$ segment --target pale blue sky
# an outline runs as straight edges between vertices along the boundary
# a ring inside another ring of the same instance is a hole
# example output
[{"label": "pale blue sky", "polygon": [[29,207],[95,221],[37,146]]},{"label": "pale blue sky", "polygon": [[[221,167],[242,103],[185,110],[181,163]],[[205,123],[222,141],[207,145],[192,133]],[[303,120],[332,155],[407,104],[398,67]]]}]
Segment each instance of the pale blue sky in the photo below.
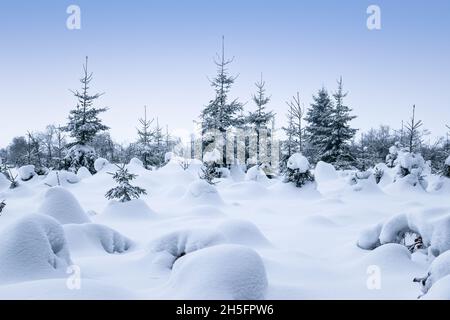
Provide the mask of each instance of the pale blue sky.
[{"label": "pale blue sky", "polygon": [[[0,91],[1,101],[0,147],[6,145],[13,136],[24,134],[28,130],[42,130],[48,123],[64,124],[69,111],[76,103],[68,89],[78,89],[84,56],[89,54],[91,70],[94,74],[93,89],[107,93],[99,102],[112,109],[104,116],[104,122],[112,128],[111,133],[117,141],[133,141],[138,118],[144,105],[148,105],[151,113],[172,128],[190,130],[201,109],[213,96],[207,78],[214,75],[215,69],[212,59],[220,47],[221,36],[226,35],[226,52],[236,59],[230,71],[239,75],[231,95],[247,102],[246,109],[252,109],[251,95],[254,90],[254,83],[263,71],[272,100],[271,106],[278,115],[278,124],[283,125],[287,99],[299,90],[306,106],[312,101],[311,97],[322,85],[334,90],[336,79],[342,75],[346,89],[350,91],[347,101],[358,116],[353,125],[364,130],[383,123],[398,127],[403,119],[407,119],[412,104],[416,103],[418,115],[435,135],[445,134],[445,123],[450,123],[450,0],[421,1],[311,0],[307,1],[259,0],[168,0],[161,1],[51,0],[2,0],[0,7]],[[366,27],[366,9],[371,3],[381,6],[382,30],[370,32]],[[81,6],[82,30],[71,31],[66,28],[66,9],[71,3]]]}]

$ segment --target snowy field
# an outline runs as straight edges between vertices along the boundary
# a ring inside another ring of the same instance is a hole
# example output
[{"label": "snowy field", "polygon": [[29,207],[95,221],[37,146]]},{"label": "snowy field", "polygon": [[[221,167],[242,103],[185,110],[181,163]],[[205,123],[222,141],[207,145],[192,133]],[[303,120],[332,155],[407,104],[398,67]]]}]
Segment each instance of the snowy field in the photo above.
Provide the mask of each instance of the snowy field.
[{"label": "snowy field", "polygon": [[[106,200],[104,194],[115,184],[108,172],[118,169],[111,164],[96,162],[98,173],[92,176],[85,170],[80,170],[77,175],[64,172],[34,177],[13,190],[9,190],[9,182],[0,174],[0,199],[7,199],[7,205],[0,218],[0,299],[307,299],[417,299],[422,293],[420,284],[412,282],[414,278],[425,276],[435,256],[445,260],[445,254],[439,255],[449,247],[450,180],[427,174],[428,190],[400,181],[393,183],[388,171],[377,185],[373,176],[351,181],[351,173],[339,171],[324,163],[319,163],[314,172],[316,181],[300,188],[277,179],[269,179],[251,170],[246,174],[234,166],[229,177],[212,186],[198,178],[201,164],[194,161],[186,171],[174,159],[157,171],[148,171],[135,159],[126,167],[137,175],[136,184],[146,189],[149,195],[124,203]],[[450,280],[447,260],[443,267],[435,266],[426,285],[432,289],[422,298],[450,298]],[[399,232],[407,229],[421,234],[425,248],[416,250],[411,254],[405,245],[394,243]]]}]

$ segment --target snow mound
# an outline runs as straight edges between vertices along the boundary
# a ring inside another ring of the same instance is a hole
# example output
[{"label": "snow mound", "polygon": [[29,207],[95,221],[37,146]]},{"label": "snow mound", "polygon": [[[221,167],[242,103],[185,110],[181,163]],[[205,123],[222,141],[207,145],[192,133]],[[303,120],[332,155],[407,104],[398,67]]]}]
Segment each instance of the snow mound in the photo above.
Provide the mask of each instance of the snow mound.
[{"label": "snow mound", "polygon": [[88,223],[90,224],[74,224],[64,225],[64,229],[66,236],[69,248],[72,253],[76,252],[80,252],[84,253],[89,252],[96,253],[99,251],[106,252],[111,254],[116,253],[123,253],[130,249],[132,245],[132,241],[118,232],[106,226],[98,224]]},{"label": "snow mound", "polygon": [[336,170],[333,165],[326,163],[322,161],[319,161],[316,166],[314,171],[314,175],[316,182],[320,184],[321,183],[337,179],[338,175]]},{"label": "snow mound", "polygon": [[98,172],[102,171],[109,163],[109,161],[103,158],[99,158],[95,160],[94,165],[94,169]]},{"label": "snow mound", "polygon": [[224,221],[217,228],[220,232],[224,234],[227,239],[230,243],[239,244],[258,247],[259,246],[264,246],[269,244],[269,242],[257,227],[251,222],[239,219],[232,219]]},{"label": "snow mound", "polygon": [[223,201],[219,194],[217,190],[214,186],[209,184],[203,180],[198,180],[189,184],[188,188],[185,194],[182,199],[184,201],[193,202],[202,205],[206,203],[209,204],[222,204]]},{"label": "snow mound", "polygon": [[80,177],[79,175],[68,171],[63,170],[59,171],[51,171],[44,180],[43,183],[51,187],[59,186],[63,186],[69,184],[74,184],[79,182],[80,181]]},{"label": "snow mound", "polygon": [[1,233],[0,238],[0,282],[7,283],[46,278],[65,277],[66,268],[71,264],[70,255],[62,226],[54,219],[50,217],[42,215],[29,215],[19,220]]},{"label": "snow mound", "polygon": [[216,207],[207,205],[200,205],[202,206],[197,206],[187,211],[187,215],[196,216],[216,218],[217,217],[221,217],[225,216],[225,213]]},{"label": "snow mound", "polygon": [[77,172],[77,177],[81,180],[88,178],[92,176],[91,172],[85,167],[83,166],[84,167],[80,167]]},{"label": "snow mound", "polygon": [[150,252],[157,254],[153,262],[171,269],[175,261],[185,255],[201,249],[221,244],[226,243],[226,239],[224,235],[217,231],[211,230],[204,228],[194,228],[192,229],[178,230],[164,235],[154,240],[150,245]]},{"label": "snow mound", "polygon": [[76,224],[89,223],[90,219],[86,213],[82,208],[77,199],[67,190],[61,187],[53,187],[47,191],[44,197],[44,200],[39,210],[40,213],[48,215],[56,219],[59,223],[64,224]]},{"label": "snow mound", "polygon": [[113,200],[109,202],[101,215],[102,218],[125,219],[126,220],[135,220],[150,219],[156,217],[157,215],[146,203],[143,199],[134,199],[127,202],[121,202]]},{"label": "snow mound", "polygon": [[298,169],[300,173],[306,173],[309,169],[310,171],[310,164],[307,158],[300,153],[294,153],[289,159],[287,163],[287,166],[289,169],[296,170]]},{"label": "snow mound", "polygon": [[381,245],[379,238],[383,225],[384,224],[380,223],[376,225],[376,226],[368,228],[362,231],[357,242],[358,247],[365,250],[372,250]]},{"label": "snow mound", "polygon": [[203,299],[207,300],[211,299],[228,300],[255,300],[264,299],[268,285],[265,268],[261,257],[253,250],[244,246],[232,245],[219,245],[193,252],[177,260],[174,265],[168,285],[175,297],[181,299]]},{"label": "snow mound", "polygon": [[264,171],[257,165],[256,165],[247,170],[247,172],[245,178],[246,181],[255,181],[260,182],[258,181],[266,182],[268,179]]},{"label": "snow mound", "polygon": [[8,187],[9,187],[10,183],[4,174],[0,172],[0,190],[4,189]]},{"label": "snow mound", "polygon": [[421,290],[423,293],[427,293],[433,285],[441,279],[445,277],[450,275],[450,250],[441,255],[436,258],[431,264],[429,268],[426,276],[422,278],[416,278],[413,280],[421,285]]},{"label": "snow mound", "polygon": [[450,300],[450,275],[447,275],[441,279],[436,282],[422,298],[424,300]]},{"label": "snow mound", "polygon": [[18,171],[19,176],[22,181],[28,181],[33,178],[36,174],[34,165],[27,165],[19,168]]},{"label": "snow mound", "polygon": [[367,266],[372,265],[376,265],[383,269],[386,268],[386,270],[401,270],[402,266],[405,266],[411,264],[411,254],[407,248],[402,245],[394,243],[390,243],[379,247],[374,250],[369,252],[367,256],[363,258],[364,265]]},{"label": "snow mound", "polygon": [[127,166],[127,168],[131,169],[142,169],[144,168],[144,164],[143,163],[140,159],[136,158],[132,158]]}]

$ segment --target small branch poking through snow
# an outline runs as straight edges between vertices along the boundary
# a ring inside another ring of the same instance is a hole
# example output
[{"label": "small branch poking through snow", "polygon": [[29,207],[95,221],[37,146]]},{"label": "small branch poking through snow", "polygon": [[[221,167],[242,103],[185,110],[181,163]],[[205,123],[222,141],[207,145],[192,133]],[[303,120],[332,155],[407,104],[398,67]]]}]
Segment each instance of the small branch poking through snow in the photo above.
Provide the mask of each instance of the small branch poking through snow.
[{"label": "small branch poking through snow", "polygon": [[6,206],[6,203],[4,199],[1,203],[0,201],[0,216],[3,210]]}]

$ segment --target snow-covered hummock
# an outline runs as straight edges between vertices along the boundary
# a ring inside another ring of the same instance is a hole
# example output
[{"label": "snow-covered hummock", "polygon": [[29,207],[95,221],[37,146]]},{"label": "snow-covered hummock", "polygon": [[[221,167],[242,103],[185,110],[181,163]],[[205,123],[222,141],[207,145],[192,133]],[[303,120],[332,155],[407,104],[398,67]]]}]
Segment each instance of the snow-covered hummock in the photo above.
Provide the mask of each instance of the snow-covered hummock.
[{"label": "snow-covered hummock", "polygon": [[443,278],[450,275],[450,251],[447,251],[435,259],[431,264],[426,275],[423,278],[419,277],[414,280],[421,285],[421,289],[423,293],[427,293],[434,285],[438,281]]},{"label": "snow-covered hummock", "polygon": [[153,262],[171,269],[175,261],[180,257],[198,250],[217,245],[226,243],[227,241],[224,235],[218,231],[205,228],[191,228],[187,229],[177,230],[161,236],[150,243],[150,252],[156,255]]},{"label": "snow-covered hummock", "polygon": [[36,174],[34,165],[26,165],[19,168],[18,171],[19,176],[22,181],[27,181],[34,177]]},{"label": "snow-covered hummock", "polygon": [[60,171],[50,171],[50,172],[43,181],[44,184],[51,187],[60,186],[64,186],[68,184],[74,184],[79,182],[81,178],[80,179],[80,175],[74,173],[69,171],[62,170]]},{"label": "snow-covered hummock", "polygon": [[110,162],[106,159],[102,158],[99,158],[95,160],[94,164],[94,168],[96,172],[99,172],[103,170],[109,163]]},{"label": "snow-covered hummock", "polygon": [[93,175],[91,173],[86,167],[82,166],[84,167],[80,167],[77,172],[77,177],[81,180],[89,178]]},{"label": "snow-covered hummock", "polygon": [[358,247],[365,250],[372,250],[376,248],[381,245],[379,238],[383,225],[384,224],[380,223],[372,227],[367,228],[361,232],[359,238],[357,242]]},{"label": "snow-covered hummock", "polygon": [[39,209],[39,212],[52,217],[62,224],[76,224],[89,223],[90,219],[79,203],[77,199],[67,190],[61,187],[53,187],[48,190],[44,196],[44,200],[42,204]]},{"label": "snow-covered hummock", "polygon": [[130,201],[124,202],[120,202],[115,200],[111,200],[106,207],[100,216],[100,218],[105,219],[122,219],[130,221],[136,220],[147,219],[151,219],[156,217],[157,215],[147,204],[144,200],[140,199],[133,199]]},{"label": "snow-covered hummock", "polygon": [[300,153],[294,153],[289,159],[287,163],[287,167],[290,169],[295,170],[299,170],[300,173],[306,173],[309,169],[310,171],[310,164],[307,158]]},{"label": "snow-covered hummock", "polygon": [[400,166],[401,167],[407,169],[411,172],[414,169],[419,169],[421,173],[425,166],[425,161],[421,155],[419,154],[412,153],[406,152],[400,152],[398,156],[397,161]]},{"label": "snow-covered hummock", "polygon": [[177,260],[174,265],[166,290],[165,295],[179,299],[201,299],[210,300],[214,299],[233,300],[257,300],[264,299],[268,284],[265,268],[261,257],[253,250],[244,246],[234,245],[217,245],[190,253]]},{"label": "snow-covered hummock", "polygon": [[118,232],[106,226],[98,224],[89,223],[85,224],[69,224],[63,226],[66,236],[68,245],[71,252],[96,255],[99,252],[106,252],[110,254],[127,252],[132,245],[132,241]]},{"label": "snow-covered hummock", "polygon": [[247,172],[245,178],[246,181],[259,181],[266,182],[268,179],[264,171],[257,165],[256,165],[247,170]]},{"label": "snow-covered hummock", "polygon": [[183,201],[187,202],[191,202],[195,204],[201,205],[208,204],[214,205],[215,204],[222,204],[223,201],[218,192],[215,186],[209,184],[203,180],[198,180],[189,184],[188,188],[182,199]]},{"label": "snow-covered hummock", "polygon": [[316,182],[320,184],[327,181],[334,180],[338,178],[338,175],[334,166],[325,162],[321,161],[319,161],[316,166],[314,170],[314,175]]},{"label": "snow-covered hummock", "polygon": [[245,245],[256,247],[265,246],[269,244],[269,242],[259,229],[252,222],[240,219],[228,219],[218,225],[217,229],[225,236],[229,243]]},{"label": "snow-covered hummock", "polygon": [[205,153],[203,157],[203,161],[209,163],[216,163],[220,161],[222,157],[222,156],[219,150],[215,149],[214,150],[206,152]]},{"label": "snow-covered hummock", "polygon": [[172,152],[166,152],[164,156],[164,162],[167,163],[172,160],[173,157],[174,159],[174,153]]},{"label": "snow-covered hummock", "polygon": [[127,167],[130,168],[143,168],[144,166],[143,162],[140,159],[136,158],[132,158],[129,163]]},{"label": "snow-covered hummock", "polygon": [[70,255],[62,226],[54,219],[50,217],[42,215],[28,215],[7,228],[0,233],[0,283],[9,283],[30,280],[48,278],[66,277],[66,269],[71,263]]}]

